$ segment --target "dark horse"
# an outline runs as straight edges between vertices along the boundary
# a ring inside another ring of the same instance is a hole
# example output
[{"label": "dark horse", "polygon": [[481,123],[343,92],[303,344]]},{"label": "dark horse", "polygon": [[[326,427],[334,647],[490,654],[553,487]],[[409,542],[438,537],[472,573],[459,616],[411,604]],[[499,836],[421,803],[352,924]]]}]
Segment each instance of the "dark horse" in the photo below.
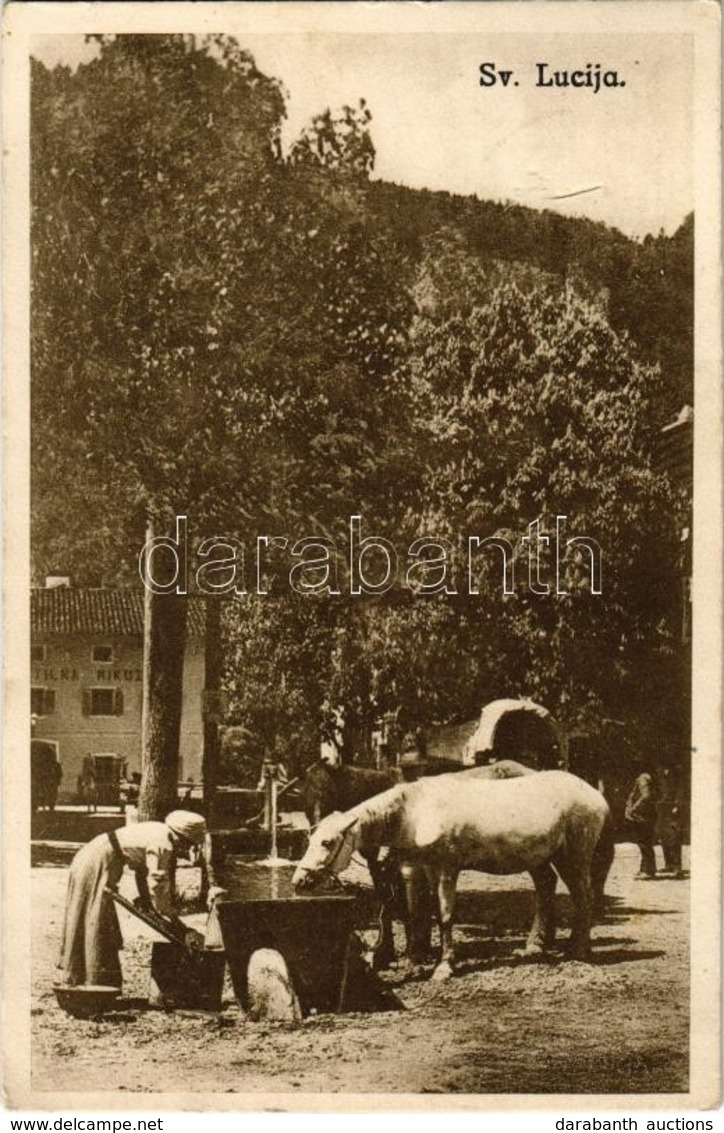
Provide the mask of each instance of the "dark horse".
[{"label": "dark horse", "polygon": [[336,810],[344,811],[401,782],[402,776],[399,769],[379,770],[341,764],[335,767],[320,761],[308,767],[302,786],[303,807],[311,828],[316,827],[321,819]]},{"label": "dark horse", "polygon": [[[433,904],[427,881],[422,871],[406,866],[401,871],[393,853],[380,861],[378,848],[362,854],[366,860],[376,895],[380,901],[379,936],[374,951],[374,967],[386,967],[395,957],[392,925],[394,914],[398,913],[405,926],[408,955],[420,956],[429,945]],[[428,760],[421,759],[409,766],[380,770],[341,764],[335,767],[320,761],[308,767],[302,788],[304,812],[313,830],[325,816],[336,811],[344,812],[402,782],[453,771],[460,772],[465,770],[460,763],[442,759]]]},{"label": "dark horse", "polygon": [[[345,811],[403,781],[400,769],[379,770],[345,765],[332,766],[320,761],[308,767],[302,787],[303,807],[310,826],[313,830],[325,816],[336,811]],[[393,907],[400,906],[399,875],[384,861],[379,861],[379,851],[376,849],[364,855],[376,894],[380,902],[379,935],[374,951],[375,968],[387,966],[395,957],[392,928]]]}]

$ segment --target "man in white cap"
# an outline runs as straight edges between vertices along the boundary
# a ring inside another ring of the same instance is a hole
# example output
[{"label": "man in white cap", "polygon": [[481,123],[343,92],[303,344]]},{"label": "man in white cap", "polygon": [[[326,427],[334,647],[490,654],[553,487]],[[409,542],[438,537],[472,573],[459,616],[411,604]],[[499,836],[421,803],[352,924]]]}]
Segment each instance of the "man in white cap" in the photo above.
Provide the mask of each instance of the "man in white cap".
[{"label": "man in white cap", "polygon": [[[175,896],[174,876],[177,857],[189,856],[194,847],[208,850],[206,821],[202,816],[189,811],[176,810],[170,813],[164,822],[151,821],[130,824],[111,832],[98,835],[75,855],[70,867],[60,962],[61,981],[70,986],[97,985],[121,987],[122,979],[119,952],[123,944],[114,901],[104,889],[116,889],[126,865],[135,871],[141,906],[150,907],[169,920],[175,929],[191,945],[198,943],[199,935],[182,923],[175,914]],[[219,891],[213,888],[209,894],[209,904]]]}]

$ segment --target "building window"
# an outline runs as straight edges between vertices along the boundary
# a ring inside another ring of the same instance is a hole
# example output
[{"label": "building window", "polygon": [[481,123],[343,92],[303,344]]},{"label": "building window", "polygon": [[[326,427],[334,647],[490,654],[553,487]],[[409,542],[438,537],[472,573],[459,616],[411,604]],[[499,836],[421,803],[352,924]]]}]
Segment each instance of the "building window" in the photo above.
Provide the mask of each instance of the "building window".
[{"label": "building window", "polygon": [[124,711],[123,692],[121,689],[110,687],[93,687],[83,691],[83,714],[89,716],[122,716]]},{"label": "building window", "polygon": [[113,648],[111,645],[94,645],[91,650],[91,658],[94,663],[112,663],[114,659]]},{"label": "building window", "polygon": [[38,717],[50,715],[55,712],[55,690],[49,688],[37,686],[31,687],[31,714]]},{"label": "building window", "polygon": [[31,644],[31,661],[35,663],[36,662],[42,663],[46,661],[46,650],[47,648],[45,644]]}]

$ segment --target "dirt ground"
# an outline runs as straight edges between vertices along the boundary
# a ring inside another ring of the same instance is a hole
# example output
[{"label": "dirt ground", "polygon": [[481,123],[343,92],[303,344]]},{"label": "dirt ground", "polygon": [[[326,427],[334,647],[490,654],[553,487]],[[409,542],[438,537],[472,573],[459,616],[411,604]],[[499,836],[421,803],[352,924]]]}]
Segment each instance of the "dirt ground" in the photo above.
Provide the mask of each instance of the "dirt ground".
[{"label": "dirt ground", "polygon": [[[532,914],[532,887],[529,877],[496,878],[475,873],[462,874],[456,926],[460,969],[446,984],[406,978],[395,969],[383,978],[400,1003],[397,1011],[310,1016],[299,1026],[249,1022],[236,1005],[228,980],[221,1016],[188,1015],[143,1009],[138,1001],[147,995],[151,932],[122,913],[126,944],[122,956],[128,1008],[99,1021],[80,1021],[61,1013],[52,992],[67,874],[66,868],[33,869],[33,1086],[36,1091],[87,1091],[243,1093],[446,1093],[507,1094],[671,1093],[688,1090],[689,986],[689,880],[635,881],[639,853],[633,845],[619,845],[609,881],[605,921],[594,928],[592,962],[532,961],[519,955]],[[566,931],[567,896],[561,892],[559,941]],[[125,878],[126,893],[133,896],[132,880]]]}]

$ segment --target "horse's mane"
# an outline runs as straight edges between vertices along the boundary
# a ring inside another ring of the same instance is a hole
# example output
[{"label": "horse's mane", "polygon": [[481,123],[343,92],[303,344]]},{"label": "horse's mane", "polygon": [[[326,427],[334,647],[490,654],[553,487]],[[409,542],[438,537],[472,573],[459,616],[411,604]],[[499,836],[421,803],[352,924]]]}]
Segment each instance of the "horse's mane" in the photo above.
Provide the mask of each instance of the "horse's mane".
[{"label": "horse's mane", "polygon": [[365,836],[374,831],[373,846],[392,844],[399,824],[400,816],[407,804],[409,795],[420,787],[420,783],[403,782],[396,782],[393,786],[371,796],[347,810],[346,818],[355,817],[359,820],[356,833],[357,845],[364,845]]}]

